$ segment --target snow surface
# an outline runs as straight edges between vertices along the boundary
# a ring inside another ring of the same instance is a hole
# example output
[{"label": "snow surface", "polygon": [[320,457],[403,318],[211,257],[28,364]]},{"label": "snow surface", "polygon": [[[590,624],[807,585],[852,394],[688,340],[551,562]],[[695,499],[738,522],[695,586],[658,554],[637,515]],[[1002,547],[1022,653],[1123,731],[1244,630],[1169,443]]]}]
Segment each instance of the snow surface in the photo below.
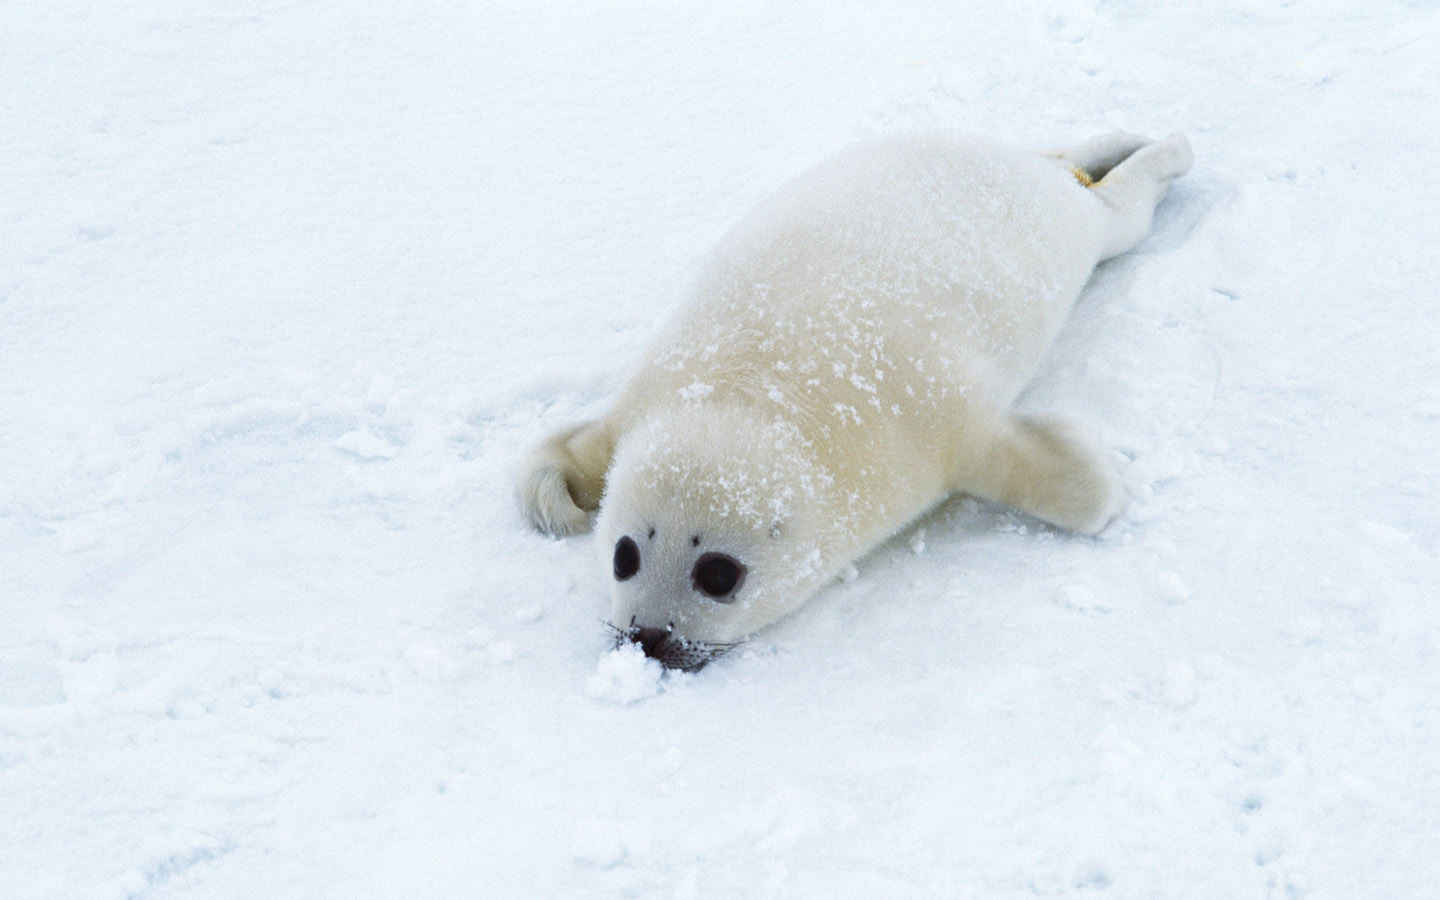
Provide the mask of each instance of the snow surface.
[{"label": "snow surface", "polygon": [[[1056,5],[728,4],[344,4],[333,0],[118,3],[12,0],[0,9],[0,892],[6,897],[1057,897],[1427,897],[1440,885],[1440,325],[1440,16],[1432,4],[1067,2]],[[1190,134],[1198,163],[1162,208],[1151,240],[1101,270],[1025,404],[1086,418],[1126,455],[1134,504],[1098,542],[958,498],[869,558],[800,614],[697,675],[667,675],[608,645],[603,574],[589,539],[554,543],[525,529],[509,495],[520,453],[553,428],[601,410],[705,248],[781,181],[856,138],[932,126],[1056,146],[1111,128]]]}]

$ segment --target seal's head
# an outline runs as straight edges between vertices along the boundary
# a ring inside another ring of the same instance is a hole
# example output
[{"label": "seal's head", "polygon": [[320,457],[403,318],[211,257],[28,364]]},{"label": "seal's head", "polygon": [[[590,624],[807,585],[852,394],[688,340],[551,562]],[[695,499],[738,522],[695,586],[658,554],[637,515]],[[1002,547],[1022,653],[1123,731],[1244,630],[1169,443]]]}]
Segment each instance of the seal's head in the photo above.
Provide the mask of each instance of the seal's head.
[{"label": "seal's head", "polygon": [[834,479],[817,463],[811,445],[793,424],[746,410],[706,404],[670,410],[631,430],[618,446],[596,527],[598,543],[612,587],[611,623],[621,640],[631,640],[668,667],[694,670],[804,603],[828,574],[827,537],[835,522],[831,513]]}]

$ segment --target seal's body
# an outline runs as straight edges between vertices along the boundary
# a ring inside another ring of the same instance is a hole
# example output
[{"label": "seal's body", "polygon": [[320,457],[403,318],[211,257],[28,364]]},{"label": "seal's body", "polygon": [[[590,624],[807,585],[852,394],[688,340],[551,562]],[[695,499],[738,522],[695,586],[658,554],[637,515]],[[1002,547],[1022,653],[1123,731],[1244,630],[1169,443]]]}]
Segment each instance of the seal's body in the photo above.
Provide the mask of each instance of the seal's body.
[{"label": "seal's body", "polygon": [[728,234],[709,257],[687,299],[606,417],[558,435],[541,448],[521,484],[521,502],[538,528],[559,534],[585,530],[588,510],[601,507],[597,528],[614,580],[613,624],[667,664],[693,667],[803,603],[827,578],[954,491],[1007,503],[1067,529],[1094,534],[1113,517],[1122,499],[1116,479],[1097,451],[1068,426],[1011,412],[1095,265],[1143,239],[1164,187],[1191,165],[1189,147],[1181,136],[1157,143],[1114,134],[1050,157],[977,141],[918,137],[857,145],[787,185]]}]

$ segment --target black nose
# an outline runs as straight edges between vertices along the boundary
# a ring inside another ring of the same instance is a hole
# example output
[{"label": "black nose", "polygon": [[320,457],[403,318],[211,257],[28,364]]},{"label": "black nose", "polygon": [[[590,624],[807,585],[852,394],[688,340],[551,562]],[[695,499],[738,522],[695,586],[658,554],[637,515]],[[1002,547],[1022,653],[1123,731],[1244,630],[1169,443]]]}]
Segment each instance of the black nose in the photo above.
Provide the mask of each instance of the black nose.
[{"label": "black nose", "polygon": [[646,656],[653,658],[660,658],[660,652],[672,633],[669,629],[639,627],[631,630],[629,635],[632,642],[640,645]]}]

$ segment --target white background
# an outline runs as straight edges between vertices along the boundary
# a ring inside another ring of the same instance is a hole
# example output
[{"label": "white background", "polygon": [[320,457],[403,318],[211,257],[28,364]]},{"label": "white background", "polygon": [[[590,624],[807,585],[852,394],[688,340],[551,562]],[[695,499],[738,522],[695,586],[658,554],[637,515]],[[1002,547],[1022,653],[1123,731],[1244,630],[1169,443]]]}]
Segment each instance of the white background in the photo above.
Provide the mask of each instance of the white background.
[{"label": "white background", "polygon": [[[127,4],[10,0],[0,7],[0,893],[7,897],[1426,897],[1440,884],[1440,290],[1440,23],[1433,5],[1241,2],[1163,9],[1127,2],[1008,5],[514,5],[255,0]],[[957,499],[859,564],[859,576],[700,675],[663,677],[634,657],[607,654],[605,567],[588,538],[556,543],[528,531],[509,496],[516,460],[546,432],[602,410],[707,246],[780,182],[858,137],[938,127],[1050,147],[1114,128],[1190,135],[1198,163],[1163,205],[1151,240],[1100,270],[1025,404],[1085,418],[1129,457],[1130,512],[1098,541],[1074,538],[998,509]]]}]

